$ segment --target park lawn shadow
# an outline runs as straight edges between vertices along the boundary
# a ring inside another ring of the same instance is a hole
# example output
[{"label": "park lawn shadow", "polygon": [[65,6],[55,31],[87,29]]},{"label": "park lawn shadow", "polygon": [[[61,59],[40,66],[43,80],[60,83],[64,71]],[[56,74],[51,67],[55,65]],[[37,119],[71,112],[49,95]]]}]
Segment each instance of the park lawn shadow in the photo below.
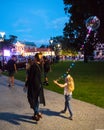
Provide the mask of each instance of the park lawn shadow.
[{"label": "park lawn shadow", "polygon": [[41,110],[43,114],[47,115],[48,116],[57,116],[63,118],[68,119],[68,117],[65,117],[65,116],[61,114],[61,112],[54,111],[47,108]]},{"label": "park lawn shadow", "polygon": [[0,112],[0,120],[2,120],[10,123],[16,125],[20,125],[21,123],[19,122],[25,122],[35,124],[37,124],[37,122],[33,121],[31,118],[31,116],[23,115],[13,113],[5,112]]}]

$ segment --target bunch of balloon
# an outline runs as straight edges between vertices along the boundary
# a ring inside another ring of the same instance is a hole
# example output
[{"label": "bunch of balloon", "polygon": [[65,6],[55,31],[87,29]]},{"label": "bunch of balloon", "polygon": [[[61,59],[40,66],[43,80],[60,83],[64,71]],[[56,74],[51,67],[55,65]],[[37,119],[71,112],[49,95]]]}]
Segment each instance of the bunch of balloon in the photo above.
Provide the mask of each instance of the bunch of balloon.
[{"label": "bunch of balloon", "polygon": [[87,19],[85,25],[86,23],[86,27],[88,31],[87,32],[85,40],[86,41],[90,35],[91,31],[95,31],[99,28],[100,24],[100,21],[97,16],[92,16]]},{"label": "bunch of balloon", "polygon": [[84,43],[84,62],[87,62],[88,59],[86,53],[87,55],[87,50],[86,52],[87,48],[87,44],[92,31],[94,32],[94,36],[93,40],[96,36],[97,32],[96,30],[99,28],[100,24],[100,21],[98,17],[96,16],[92,16],[88,18],[85,23],[87,30],[87,32]]}]

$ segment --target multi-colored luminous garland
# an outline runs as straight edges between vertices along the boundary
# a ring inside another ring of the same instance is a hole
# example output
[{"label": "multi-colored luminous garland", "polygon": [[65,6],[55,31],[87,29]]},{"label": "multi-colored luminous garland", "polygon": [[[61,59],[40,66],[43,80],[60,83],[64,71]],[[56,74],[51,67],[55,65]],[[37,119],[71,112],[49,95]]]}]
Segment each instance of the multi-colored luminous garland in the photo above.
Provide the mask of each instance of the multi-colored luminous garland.
[{"label": "multi-colored luminous garland", "polygon": [[[87,41],[87,40],[91,33],[91,31],[95,31],[99,28],[100,24],[100,21],[97,16],[92,16],[87,19],[85,25],[86,23],[86,29],[87,27],[88,31],[86,35],[86,37],[84,43],[85,44]],[[63,78],[65,78],[69,73],[71,68],[72,69],[75,65],[74,61],[72,64],[71,62],[71,64],[66,72],[67,73],[65,73],[60,77],[56,80],[58,81]],[[82,47],[83,50],[84,46],[83,44]],[[96,31],[95,34],[96,35]],[[95,36],[95,37],[96,37],[97,36]]]},{"label": "multi-colored luminous garland", "polygon": [[72,62],[71,64],[65,73],[56,80],[58,81],[64,78],[68,75],[70,71],[75,65],[75,63],[74,62],[76,61]]}]

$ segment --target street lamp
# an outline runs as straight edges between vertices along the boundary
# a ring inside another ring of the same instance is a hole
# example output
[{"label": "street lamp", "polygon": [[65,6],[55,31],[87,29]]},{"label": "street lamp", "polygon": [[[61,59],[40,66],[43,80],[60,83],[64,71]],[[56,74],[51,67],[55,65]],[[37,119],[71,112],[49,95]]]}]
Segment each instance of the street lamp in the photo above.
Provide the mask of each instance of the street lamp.
[{"label": "street lamp", "polygon": [[60,44],[57,45],[59,50],[60,47]]},{"label": "street lamp", "polygon": [[0,32],[1,37],[0,41],[4,41],[4,38],[5,32]]},{"label": "street lamp", "polygon": [[[5,32],[0,32],[1,37],[0,42],[5,42],[4,41]],[[3,67],[3,72],[4,70],[4,50],[3,49],[5,48],[2,48],[2,52],[3,60],[2,59]],[[2,44],[3,44],[4,43],[2,43]]]},{"label": "street lamp", "polygon": [[48,42],[50,42],[51,52],[51,63],[52,61],[52,46],[53,40],[52,39]]}]

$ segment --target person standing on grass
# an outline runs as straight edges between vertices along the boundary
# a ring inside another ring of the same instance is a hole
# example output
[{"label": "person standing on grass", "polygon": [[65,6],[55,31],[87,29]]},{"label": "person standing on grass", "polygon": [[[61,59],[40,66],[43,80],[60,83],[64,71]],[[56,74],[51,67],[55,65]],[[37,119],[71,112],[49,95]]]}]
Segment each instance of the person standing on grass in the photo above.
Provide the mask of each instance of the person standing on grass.
[{"label": "person standing on grass", "polygon": [[0,77],[2,73],[2,62],[0,60]]},{"label": "person standing on grass", "polygon": [[44,80],[43,85],[47,85],[45,86],[49,85],[48,80],[48,75],[47,77],[49,70],[50,72],[50,63],[49,59],[45,56],[43,56],[43,66],[44,76]]},{"label": "person standing on grass", "polygon": [[7,63],[7,67],[9,79],[9,82],[8,87],[14,87],[14,75],[16,71],[17,73],[17,70],[15,61],[15,57],[16,58],[13,54],[11,58]]},{"label": "person standing on grass", "polygon": [[73,120],[73,112],[72,111],[70,102],[72,97],[72,93],[74,89],[74,81],[71,75],[68,74],[66,78],[65,79],[65,83],[63,84],[58,83],[58,81],[56,80],[53,81],[55,84],[62,88],[64,88],[65,104],[64,108],[65,109],[61,111],[61,113],[65,113],[68,108],[68,110],[70,115],[69,118],[71,120]]},{"label": "person standing on grass", "polygon": [[42,56],[38,53],[36,53],[34,58],[34,62],[33,63],[30,67],[28,75],[28,80],[27,78],[28,82],[28,90],[27,95],[28,101],[30,105],[30,106],[33,110],[34,111],[34,115],[32,117],[33,120],[39,121],[40,119],[41,117],[42,119],[42,115],[39,111],[39,105],[41,102],[44,106],[45,105],[45,101],[43,89],[42,82],[42,75],[41,77],[42,72],[41,67],[42,69],[41,65],[42,66],[41,62]]}]

